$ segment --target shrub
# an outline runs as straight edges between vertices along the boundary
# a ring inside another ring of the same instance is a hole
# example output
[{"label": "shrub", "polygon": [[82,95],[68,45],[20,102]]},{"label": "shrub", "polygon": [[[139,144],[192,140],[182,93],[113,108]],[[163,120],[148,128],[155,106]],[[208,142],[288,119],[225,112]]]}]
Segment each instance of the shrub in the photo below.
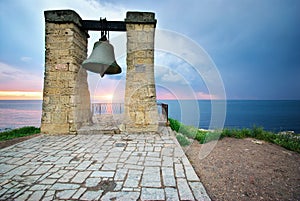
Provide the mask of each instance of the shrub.
[{"label": "shrub", "polygon": [[205,141],[206,136],[207,132],[205,131],[201,131],[199,129],[195,137],[195,139],[201,144],[203,144]]},{"label": "shrub", "polygon": [[300,136],[295,135],[293,136],[281,134],[278,134],[274,140],[273,141],[274,143],[283,147],[290,150],[295,151],[299,153],[300,153]]},{"label": "shrub", "polygon": [[190,144],[190,141],[184,136],[180,134],[179,134],[177,135],[176,136],[177,140],[181,146],[186,146]]},{"label": "shrub", "polygon": [[40,128],[32,127],[34,126],[30,126],[28,127],[24,127],[8,131],[2,132],[0,134],[0,141],[7,140],[19,137],[27,136],[35,134],[40,133]]},{"label": "shrub", "polygon": [[220,138],[221,134],[221,132],[217,131],[212,132],[210,131],[201,131],[199,130],[195,138],[200,144],[203,144],[214,140],[218,140]]},{"label": "shrub", "polygon": [[178,132],[181,124],[180,122],[174,119],[170,118],[168,119],[170,124],[171,129],[177,132]]},{"label": "shrub", "polygon": [[198,129],[192,126],[188,126],[183,124],[182,123],[179,129],[180,130],[178,131],[184,135],[189,138],[194,139],[197,133]]},{"label": "shrub", "polygon": [[218,140],[220,138],[221,134],[221,132],[217,131],[213,131],[215,132],[207,132],[206,135],[204,143],[206,143],[214,140]]},{"label": "shrub", "polygon": [[250,136],[257,139],[261,139],[262,141],[261,137],[262,139],[263,133],[264,131],[262,127],[258,127],[254,125],[251,131]]},{"label": "shrub", "polygon": [[177,132],[180,131],[182,134],[177,135],[176,137],[178,141],[182,146],[186,146],[190,144],[189,140],[186,138],[193,138],[197,140],[201,144],[202,144],[225,137],[232,137],[241,139],[247,137],[256,138],[254,139],[263,140],[269,142],[274,143],[283,147],[290,150],[300,153],[300,135],[288,134],[276,134],[265,130],[261,127],[254,126],[252,129],[243,128],[245,129],[230,129],[226,128],[221,131],[215,131],[213,132],[200,130],[194,127],[185,125],[176,120],[169,118],[171,129]]}]

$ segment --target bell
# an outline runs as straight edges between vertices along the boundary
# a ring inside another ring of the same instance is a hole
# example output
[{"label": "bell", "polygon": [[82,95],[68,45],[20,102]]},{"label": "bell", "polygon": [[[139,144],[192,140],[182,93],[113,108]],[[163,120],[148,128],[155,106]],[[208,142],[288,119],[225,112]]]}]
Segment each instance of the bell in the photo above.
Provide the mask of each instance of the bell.
[{"label": "bell", "polygon": [[100,40],[95,43],[91,54],[88,59],[87,59],[82,63],[82,67],[89,71],[96,73],[99,73],[102,78],[105,74],[118,74],[122,72],[120,66],[116,63],[114,53],[114,49],[112,45],[110,44],[108,40]]}]

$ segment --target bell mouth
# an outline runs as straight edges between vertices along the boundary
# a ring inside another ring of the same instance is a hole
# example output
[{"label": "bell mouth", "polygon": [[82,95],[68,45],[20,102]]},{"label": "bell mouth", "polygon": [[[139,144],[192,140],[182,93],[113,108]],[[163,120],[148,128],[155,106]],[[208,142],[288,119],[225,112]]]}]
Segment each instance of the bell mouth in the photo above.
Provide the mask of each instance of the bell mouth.
[{"label": "bell mouth", "polygon": [[122,70],[121,68],[116,62],[114,54],[114,49],[113,47],[106,38],[104,35],[99,41],[95,42],[93,50],[91,54],[88,59],[84,60],[82,64],[82,67],[91,72],[100,74],[101,78],[102,77],[106,74],[108,75],[119,74],[123,71]]},{"label": "bell mouth", "polygon": [[115,74],[120,74],[122,71],[121,67],[115,62],[113,62],[107,69],[104,74],[112,75]]}]

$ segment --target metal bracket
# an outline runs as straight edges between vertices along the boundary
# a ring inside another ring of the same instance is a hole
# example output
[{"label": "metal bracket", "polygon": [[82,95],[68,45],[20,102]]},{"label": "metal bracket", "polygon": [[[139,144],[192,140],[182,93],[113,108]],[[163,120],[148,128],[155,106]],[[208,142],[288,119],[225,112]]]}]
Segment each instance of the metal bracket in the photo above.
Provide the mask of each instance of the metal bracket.
[{"label": "metal bracket", "polygon": [[81,22],[83,30],[96,31],[126,31],[126,23],[123,21],[106,21],[105,25],[103,25],[103,21],[89,20],[82,20]]}]

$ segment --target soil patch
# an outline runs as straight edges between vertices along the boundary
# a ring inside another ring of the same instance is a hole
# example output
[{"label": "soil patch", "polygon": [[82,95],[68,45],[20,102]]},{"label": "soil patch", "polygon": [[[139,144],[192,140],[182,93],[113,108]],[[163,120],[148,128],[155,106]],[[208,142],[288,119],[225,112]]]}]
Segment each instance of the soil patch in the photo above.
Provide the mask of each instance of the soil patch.
[{"label": "soil patch", "polygon": [[16,138],[10,140],[0,141],[0,149],[10,146],[23,141],[27,140],[31,138],[36,137],[41,134],[35,134],[33,135],[27,136]]},{"label": "soil patch", "polygon": [[198,155],[202,145],[195,141],[189,147],[185,148],[186,153],[195,170],[206,189],[212,200],[227,200],[225,201],[235,200],[300,200],[300,154],[285,149],[279,146],[265,142],[261,143],[249,138],[243,139],[225,138],[219,141],[211,153],[205,158],[200,160]]}]

